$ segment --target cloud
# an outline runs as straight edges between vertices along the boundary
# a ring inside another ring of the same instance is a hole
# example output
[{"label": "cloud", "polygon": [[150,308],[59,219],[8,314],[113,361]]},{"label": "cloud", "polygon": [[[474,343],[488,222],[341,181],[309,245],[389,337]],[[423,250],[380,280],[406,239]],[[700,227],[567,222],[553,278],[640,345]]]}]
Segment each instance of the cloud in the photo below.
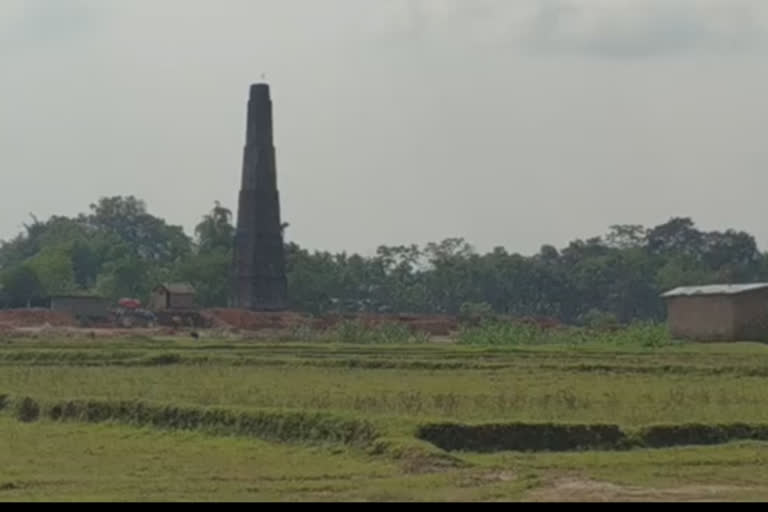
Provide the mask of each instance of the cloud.
[{"label": "cloud", "polygon": [[376,14],[379,26],[388,21],[388,28],[379,32],[390,42],[417,41],[424,45],[436,45],[495,47],[502,46],[535,55],[583,55],[618,58],[649,57],[688,52],[716,53],[761,51],[765,48],[768,34],[768,5],[762,0],[449,0],[407,0],[389,3],[389,14],[382,16],[380,9],[369,10],[371,15]]},{"label": "cloud", "polygon": [[[103,195],[134,194],[146,200],[153,212],[191,230],[215,199],[236,207],[248,85],[265,73],[273,86],[281,195],[292,237],[309,247],[365,251],[380,244],[465,235],[480,247],[510,242],[518,250],[535,250],[544,242],[559,244],[603,229],[606,221],[651,224],[681,212],[705,223],[730,223],[758,233],[767,151],[760,137],[768,109],[759,99],[768,82],[763,60],[766,0],[245,0],[0,0],[0,58],[4,75],[0,83],[0,175],[15,186],[0,187],[0,239],[13,236],[27,213],[72,215]],[[713,209],[727,195],[739,203]],[[710,58],[712,52],[728,52],[728,58]]]},{"label": "cloud", "polygon": [[683,52],[699,51],[712,53],[733,52],[750,52],[764,46],[766,33],[766,9],[762,4],[749,0],[712,1],[708,0],[645,0],[639,1],[617,0],[550,0],[542,3],[525,38],[528,48],[537,52],[580,53],[610,57],[648,57]]},{"label": "cloud", "polygon": [[86,0],[3,0],[0,10],[0,52],[5,53],[12,51],[47,48],[78,38],[94,25],[95,18],[99,12],[98,4],[90,3]]}]

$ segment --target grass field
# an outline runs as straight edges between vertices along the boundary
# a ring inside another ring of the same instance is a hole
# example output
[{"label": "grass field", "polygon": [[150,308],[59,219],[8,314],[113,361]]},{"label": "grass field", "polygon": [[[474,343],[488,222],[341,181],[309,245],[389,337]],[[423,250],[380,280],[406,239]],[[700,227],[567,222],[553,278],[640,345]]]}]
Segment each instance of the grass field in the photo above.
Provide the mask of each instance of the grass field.
[{"label": "grass field", "polygon": [[[753,344],[547,344],[537,345],[429,344],[279,343],[161,338],[103,339],[42,337],[0,340],[0,500],[351,500],[355,501],[416,500],[763,500],[768,498],[768,442],[768,346]],[[516,437],[529,451],[510,451],[509,437]],[[562,441],[573,450],[555,451]]]}]

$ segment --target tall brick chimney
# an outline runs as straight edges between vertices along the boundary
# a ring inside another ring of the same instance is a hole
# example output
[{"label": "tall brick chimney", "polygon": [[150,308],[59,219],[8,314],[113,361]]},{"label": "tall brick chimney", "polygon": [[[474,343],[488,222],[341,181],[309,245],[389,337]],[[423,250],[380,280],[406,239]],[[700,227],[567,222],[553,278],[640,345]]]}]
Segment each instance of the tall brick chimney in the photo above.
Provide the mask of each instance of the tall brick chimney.
[{"label": "tall brick chimney", "polygon": [[277,185],[275,148],[273,142],[272,102],[270,96],[270,87],[266,84],[251,85],[248,109],[246,139],[233,257],[233,286],[232,307],[257,311],[278,311],[286,308],[287,283],[285,271],[285,259],[279,197]]}]

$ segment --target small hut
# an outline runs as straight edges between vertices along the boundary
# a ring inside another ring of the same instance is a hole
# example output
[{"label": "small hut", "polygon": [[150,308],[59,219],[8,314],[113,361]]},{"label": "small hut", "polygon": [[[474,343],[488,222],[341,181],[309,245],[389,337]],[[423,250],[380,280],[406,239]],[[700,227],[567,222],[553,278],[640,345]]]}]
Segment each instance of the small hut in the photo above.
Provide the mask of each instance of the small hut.
[{"label": "small hut", "polygon": [[736,284],[680,287],[663,294],[668,310],[668,324],[673,337],[698,341],[759,341],[768,340],[768,283],[751,283],[749,284]]},{"label": "small hut", "polygon": [[50,308],[52,311],[65,313],[77,318],[82,318],[96,320],[102,320],[109,317],[109,300],[103,297],[92,295],[56,295],[50,297]]},{"label": "small hut", "polygon": [[173,310],[191,310],[196,308],[196,302],[195,298],[196,292],[193,286],[188,283],[165,283],[159,285],[153,290],[150,305],[152,309],[156,311]]}]

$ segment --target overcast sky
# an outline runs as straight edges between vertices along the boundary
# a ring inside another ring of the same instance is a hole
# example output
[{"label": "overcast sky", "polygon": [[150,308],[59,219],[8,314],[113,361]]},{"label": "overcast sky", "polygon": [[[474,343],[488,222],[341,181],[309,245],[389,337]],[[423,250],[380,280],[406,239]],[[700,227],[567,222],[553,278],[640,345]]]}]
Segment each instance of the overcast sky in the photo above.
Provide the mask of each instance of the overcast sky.
[{"label": "overcast sky", "polygon": [[13,236],[29,216],[74,215],[102,196],[133,194],[147,201],[150,211],[190,230],[216,199],[235,210],[241,169],[248,87],[265,75],[273,90],[279,185],[288,238],[310,248],[370,252],[380,244],[421,243],[461,235],[482,251],[498,245],[529,254],[546,242],[560,247],[575,238],[602,234],[614,223],[658,224],[673,216],[691,216],[703,229],[739,228],[751,232],[768,249],[768,1],[753,0],[217,0],[0,0],[0,239]]}]

